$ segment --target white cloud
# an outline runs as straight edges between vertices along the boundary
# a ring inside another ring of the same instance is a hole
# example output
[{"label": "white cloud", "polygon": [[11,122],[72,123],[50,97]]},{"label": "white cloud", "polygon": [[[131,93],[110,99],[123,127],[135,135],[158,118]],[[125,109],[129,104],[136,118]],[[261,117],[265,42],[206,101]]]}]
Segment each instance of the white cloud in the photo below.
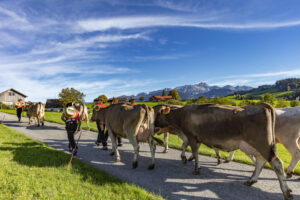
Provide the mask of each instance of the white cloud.
[{"label": "white cloud", "polygon": [[189,27],[209,29],[269,29],[296,26],[300,26],[300,20],[289,21],[279,22],[255,22],[233,23],[224,23],[215,21],[214,18],[210,17],[206,18],[206,17],[174,16],[125,16],[123,17],[106,18],[92,19],[82,20],[77,23],[83,30],[88,32],[97,31],[104,31],[112,29],[119,29],[123,30],[128,29],[147,28],[154,27],[170,27],[174,26],[181,27]]},{"label": "white cloud", "polygon": [[276,77],[280,76],[289,77],[300,76],[300,70],[290,70],[286,71],[270,72],[266,73],[252,74],[243,74],[241,75],[227,76],[223,78],[239,78],[243,77],[248,78],[246,77],[251,78],[268,77]]}]

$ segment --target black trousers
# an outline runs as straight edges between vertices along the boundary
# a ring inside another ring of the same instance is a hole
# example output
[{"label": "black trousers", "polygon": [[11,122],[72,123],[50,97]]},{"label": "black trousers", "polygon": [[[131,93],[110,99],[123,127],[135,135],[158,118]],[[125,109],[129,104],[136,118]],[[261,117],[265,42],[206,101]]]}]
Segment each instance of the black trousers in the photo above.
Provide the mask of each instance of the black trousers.
[{"label": "black trousers", "polygon": [[107,146],[108,132],[109,131],[105,131],[105,124],[102,122],[98,121],[96,122],[97,124],[98,134],[97,141],[98,143],[102,143],[103,146]]},{"label": "black trousers", "polygon": [[72,121],[70,122],[66,122],[66,127],[69,143],[69,148],[70,146],[73,150],[76,146],[76,143],[74,137],[74,135],[77,129],[78,122],[76,121]]},{"label": "black trousers", "polygon": [[17,116],[20,121],[21,119],[21,114],[23,110],[23,108],[17,108]]},{"label": "black trousers", "polygon": [[[105,132],[105,124],[99,121],[95,122],[97,123],[98,133],[97,141],[98,143],[102,143],[103,146],[107,146],[107,140],[109,135],[107,129]],[[123,143],[122,142],[122,141],[121,137],[117,137],[118,143],[119,144]]]}]

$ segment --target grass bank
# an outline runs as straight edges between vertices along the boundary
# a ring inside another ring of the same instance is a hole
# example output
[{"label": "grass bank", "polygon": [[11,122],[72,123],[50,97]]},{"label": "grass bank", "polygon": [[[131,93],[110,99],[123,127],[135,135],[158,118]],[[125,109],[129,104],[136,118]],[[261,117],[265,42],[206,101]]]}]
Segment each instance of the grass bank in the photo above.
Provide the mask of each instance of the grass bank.
[{"label": "grass bank", "polygon": [[77,159],[73,159],[72,167],[67,168],[67,163],[70,157],[68,154],[62,152],[49,147],[42,143],[32,139],[14,130],[3,125],[0,125],[0,175],[1,179],[0,184],[0,199],[11,199],[15,200],[32,199],[107,199],[111,200],[120,199],[163,199],[162,197],[148,192],[134,185],[127,183],[115,178],[104,172],[84,163]]}]

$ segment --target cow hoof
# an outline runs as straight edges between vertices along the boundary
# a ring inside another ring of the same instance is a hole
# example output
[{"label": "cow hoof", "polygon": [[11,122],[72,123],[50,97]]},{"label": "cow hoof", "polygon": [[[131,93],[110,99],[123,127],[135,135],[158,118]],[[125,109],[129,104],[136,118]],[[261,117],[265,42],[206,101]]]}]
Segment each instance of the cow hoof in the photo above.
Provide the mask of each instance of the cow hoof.
[{"label": "cow hoof", "polygon": [[182,156],[181,159],[183,164],[187,164],[187,160],[186,156]]},{"label": "cow hoof", "polygon": [[40,124],[38,124],[38,127],[40,127]]},{"label": "cow hoof", "polygon": [[257,182],[258,181],[253,181],[249,180],[245,182],[244,181],[244,185],[249,186],[251,186]]},{"label": "cow hoof", "polygon": [[218,160],[217,165],[219,165],[223,163],[223,161],[222,160]]},{"label": "cow hoof", "polygon": [[168,153],[168,149],[166,149],[162,152],[164,153]]},{"label": "cow hoof", "polygon": [[286,178],[288,179],[292,178],[293,174],[294,173],[290,172],[288,174],[287,172]]},{"label": "cow hoof", "polygon": [[155,164],[151,164],[148,166],[148,170],[153,170],[155,168]]},{"label": "cow hoof", "polygon": [[116,164],[118,162],[120,162],[120,157],[117,157],[115,160]]},{"label": "cow hoof", "polygon": [[230,163],[232,161],[228,160],[225,160],[224,163]]},{"label": "cow hoof", "polygon": [[42,126],[44,126],[44,123],[42,123]]},{"label": "cow hoof", "polygon": [[192,156],[187,160],[190,162],[194,160],[194,156]]},{"label": "cow hoof", "polygon": [[135,169],[138,167],[138,162],[136,161],[135,160],[132,164],[132,168]]},{"label": "cow hoof", "polygon": [[115,154],[115,152],[111,152],[110,155],[110,156],[114,156]]},{"label": "cow hoof", "polygon": [[293,195],[292,194],[291,195],[292,191],[291,189],[288,189],[286,194],[283,196],[285,196],[285,200],[292,200],[293,199]]}]

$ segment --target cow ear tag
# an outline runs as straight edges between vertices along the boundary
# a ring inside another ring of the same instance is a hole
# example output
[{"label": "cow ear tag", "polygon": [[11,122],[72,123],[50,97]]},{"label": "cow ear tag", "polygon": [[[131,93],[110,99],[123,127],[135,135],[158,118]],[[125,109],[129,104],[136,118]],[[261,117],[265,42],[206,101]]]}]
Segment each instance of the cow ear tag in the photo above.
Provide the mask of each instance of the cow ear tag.
[{"label": "cow ear tag", "polygon": [[170,113],[170,109],[171,108],[167,107],[164,109],[164,113],[165,115]]}]

